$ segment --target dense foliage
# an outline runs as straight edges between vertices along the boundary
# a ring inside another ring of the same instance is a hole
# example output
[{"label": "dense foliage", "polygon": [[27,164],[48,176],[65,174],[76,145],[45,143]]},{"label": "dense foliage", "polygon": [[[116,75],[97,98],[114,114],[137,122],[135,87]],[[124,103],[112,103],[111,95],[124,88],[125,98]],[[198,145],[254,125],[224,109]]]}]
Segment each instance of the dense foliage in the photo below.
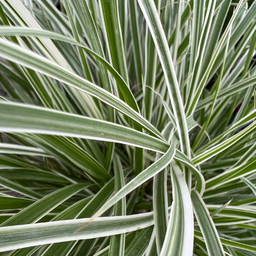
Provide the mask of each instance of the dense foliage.
[{"label": "dense foliage", "polygon": [[188,256],[255,255],[256,225],[256,96],[255,92],[256,78],[255,52],[256,46],[256,1],[206,0],[175,1],[177,0],[0,0],[0,198],[0,255],[59,255],[129,256],[134,255]]}]

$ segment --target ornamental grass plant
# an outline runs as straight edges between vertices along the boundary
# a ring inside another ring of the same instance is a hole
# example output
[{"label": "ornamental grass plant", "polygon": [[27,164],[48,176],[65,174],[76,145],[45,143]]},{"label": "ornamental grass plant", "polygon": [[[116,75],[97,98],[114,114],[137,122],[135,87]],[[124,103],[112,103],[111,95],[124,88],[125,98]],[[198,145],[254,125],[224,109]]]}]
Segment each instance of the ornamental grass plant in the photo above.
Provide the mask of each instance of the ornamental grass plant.
[{"label": "ornamental grass plant", "polygon": [[256,255],[256,98],[255,92],[256,78],[255,52],[256,48],[256,1],[214,0],[187,0],[0,0],[0,224],[0,255],[89,256],[180,256],[251,256]]}]

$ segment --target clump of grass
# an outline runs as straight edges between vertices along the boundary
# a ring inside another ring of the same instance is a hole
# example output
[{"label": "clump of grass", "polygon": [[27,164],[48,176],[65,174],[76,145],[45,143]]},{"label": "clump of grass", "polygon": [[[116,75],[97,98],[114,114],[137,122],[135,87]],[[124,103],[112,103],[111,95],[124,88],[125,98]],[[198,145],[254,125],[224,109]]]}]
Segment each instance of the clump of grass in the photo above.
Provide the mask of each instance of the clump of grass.
[{"label": "clump of grass", "polygon": [[1,122],[0,163],[0,255],[114,255],[144,255],[148,256],[209,255],[255,255],[256,193],[255,165],[256,161],[255,85],[256,81],[255,53],[256,39],[256,1],[211,0],[207,1],[133,0],[126,1],[60,0],[1,0],[0,5],[0,88],[1,92],[0,109]]}]

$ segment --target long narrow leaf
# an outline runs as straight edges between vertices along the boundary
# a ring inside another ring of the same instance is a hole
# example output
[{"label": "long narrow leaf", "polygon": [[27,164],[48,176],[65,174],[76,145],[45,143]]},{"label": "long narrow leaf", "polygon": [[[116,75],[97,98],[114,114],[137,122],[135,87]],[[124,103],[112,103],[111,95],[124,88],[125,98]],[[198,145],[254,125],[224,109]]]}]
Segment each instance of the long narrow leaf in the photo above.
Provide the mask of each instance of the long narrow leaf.
[{"label": "long narrow leaf", "polygon": [[[174,156],[175,152],[175,142],[173,142],[165,154],[150,166],[138,175],[121,189],[101,207],[101,209],[94,215],[90,221],[92,221],[102,214],[113,205],[136,188],[152,177],[158,173],[168,165],[172,160]],[[82,229],[86,227],[81,227],[81,229]]]},{"label": "long narrow leaf", "polygon": [[167,232],[163,246],[160,255],[162,256],[183,255],[181,256],[189,255],[193,255],[193,239],[194,235],[193,214],[192,204],[191,199],[189,193],[188,187],[185,181],[185,175],[181,171],[177,165],[172,164],[172,173],[173,197],[173,201],[171,211],[171,215],[169,220]]},{"label": "long narrow leaf", "polygon": [[144,118],[118,98],[101,88],[65,69],[41,56],[20,47],[3,39],[0,39],[0,45],[1,47],[0,56],[6,58],[10,60],[26,66],[37,71],[39,71],[61,81],[62,81],[74,88],[81,90],[90,94],[98,98],[107,103],[111,106],[133,118],[139,123],[144,123],[143,126],[150,131],[156,134],[160,137],[159,132],[148,122]]},{"label": "long narrow leaf", "polygon": [[175,72],[174,65],[170,55],[168,44],[166,37],[165,37],[163,28],[160,21],[156,7],[153,0],[138,0],[138,2],[146,19],[148,25],[150,29],[152,37],[155,43],[159,58],[162,65],[163,71],[165,75],[167,86],[171,100],[177,127],[182,151],[190,157],[190,147],[188,135],[188,130],[186,122],[186,118],[181,97],[178,83],[177,78]]},{"label": "long narrow leaf", "polygon": [[78,228],[91,219],[68,220],[34,224],[21,225],[8,227],[0,227],[0,252],[8,251],[33,246],[59,242],[98,238],[130,232],[148,227],[153,224],[153,217],[152,213],[145,213],[131,216],[113,217],[105,217],[99,218],[92,223],[87,228],[77,232]]},{"label": "long narrow leaf", "polygon": [[[0,102],[1,107],[0,111],[2,118],[0,126],[0,130],[5,132],[32,133],[57,135],[78,137],[83,138],[117,142],[152,149],[157,151],[164,152],[168,147],[165,143],[151,136],[144,134],[133,129],[107,122],[80,116],[43,108],[33,106],[4,102]],[[19,107],[19,113],[15,112],[17,107]]]},{"label": "long narrow leaf", "polygon": [[205,240],[206,245],[208,253],[209,256],[221,255],[225,256],[224,251],[218,234],[213,222],[203,201],[197,191],[192,191],[191,197],[192,199],[195,214],[202,233]]}]

